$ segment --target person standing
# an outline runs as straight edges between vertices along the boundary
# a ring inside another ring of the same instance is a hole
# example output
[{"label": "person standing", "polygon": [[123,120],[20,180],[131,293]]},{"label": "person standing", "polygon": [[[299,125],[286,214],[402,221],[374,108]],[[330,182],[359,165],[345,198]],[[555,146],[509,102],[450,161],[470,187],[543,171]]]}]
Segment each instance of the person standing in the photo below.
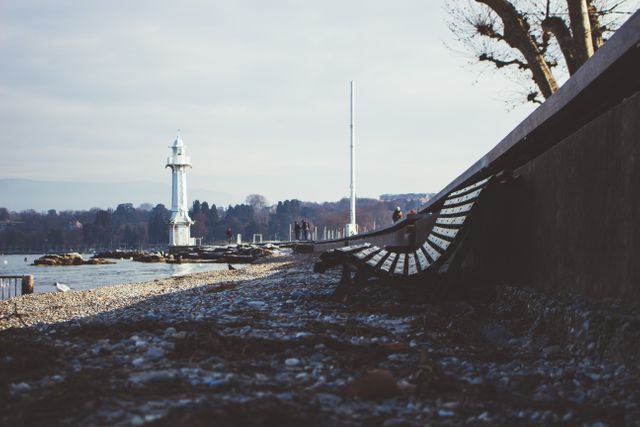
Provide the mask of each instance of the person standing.
[{"label": "person standing", "polygon": [[233,234],[231,229],[229,226],[226,231],[226,235],[228,243],[229,244],[231,244],[231,242]]},{"label": "person standing", "polygon": [[300,237],[301,227],[297,220],[294,223],[294,232],[295,240],[300,240]]},{"label": "person standing", "polygon": [[394,211],[392,215],[393,222],[396,222],[402,219],[403,215],[401,208],[398,205]]},{"label": "person standing", "polygon": [[309,226],[306,220],[302,220],[302,230],[303,240],[308,240],[308,236]]}]

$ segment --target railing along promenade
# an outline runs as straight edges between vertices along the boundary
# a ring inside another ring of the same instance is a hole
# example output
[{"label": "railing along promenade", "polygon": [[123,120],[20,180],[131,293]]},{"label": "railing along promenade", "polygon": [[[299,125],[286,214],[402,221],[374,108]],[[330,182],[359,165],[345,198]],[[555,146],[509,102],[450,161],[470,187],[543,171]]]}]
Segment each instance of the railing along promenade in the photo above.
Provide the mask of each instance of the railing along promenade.
[{"label": "railing along promenade", "polygon": [[8,299],[17,296],[33,293],[34,289],[34,275],[5,275],[0,277],[0,300]]}]

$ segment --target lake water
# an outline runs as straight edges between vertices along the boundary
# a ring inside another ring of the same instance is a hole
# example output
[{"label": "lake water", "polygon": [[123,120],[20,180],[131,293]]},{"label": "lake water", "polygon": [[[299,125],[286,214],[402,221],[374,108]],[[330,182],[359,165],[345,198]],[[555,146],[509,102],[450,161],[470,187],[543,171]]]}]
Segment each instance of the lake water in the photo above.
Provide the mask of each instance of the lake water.
[{"label": "lake water", "polygon": [[[142,263],[129,260],[112,260],[116,264],[102,265],[54,266],[32,266],[33,261],[42,255],[0,255],[0,275],[33,275],[35,280],[35,292],[39,293],[56,291],[55,282],[63,283],[69,286],[74,290],[81,290],[126,283],[139,282],[206,271],[223,270],[228,268],[227,264],[206,263],[200,264],[195,263],[177,264],[155,263]],[[82,254],[85,259],[91,258],[90,254]],[[233,265],[237,268],[244,267],[239,265]],[[24,261],[26,256],[28,262]]]}]

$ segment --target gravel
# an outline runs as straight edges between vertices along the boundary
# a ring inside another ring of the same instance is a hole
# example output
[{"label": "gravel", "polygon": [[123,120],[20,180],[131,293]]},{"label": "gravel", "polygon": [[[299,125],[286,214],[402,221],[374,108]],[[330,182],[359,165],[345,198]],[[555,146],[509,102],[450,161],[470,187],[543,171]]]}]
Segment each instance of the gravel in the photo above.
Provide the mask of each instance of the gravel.
[{"label": "gravel", "polygon": [[199,273],[188,276],[76,292],[27,295],[0,303],[0,397],[3,403],[0,424],[151,425],[249,425],[370,426],[564,424],[593,426],[640,425],[639,315],[614,301],[591,303],[579,297],[542,294],[526,288],[498,287],[490,298],[463,299],[429,294],[412,286],[375,281],[342,303],[330,297],[340,274],[319,275],[312,272],[312,255],[268,257],[242,270]]}]

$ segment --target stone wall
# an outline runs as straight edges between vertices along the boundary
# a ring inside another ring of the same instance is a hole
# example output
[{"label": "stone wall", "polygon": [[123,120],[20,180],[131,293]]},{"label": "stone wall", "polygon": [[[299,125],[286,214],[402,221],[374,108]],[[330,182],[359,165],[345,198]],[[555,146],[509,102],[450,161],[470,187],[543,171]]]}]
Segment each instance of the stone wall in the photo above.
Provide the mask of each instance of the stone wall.
[{"label": "stone wall", "polygon": [[578,292],[591,297],[624,297],[640,302],[640,91],[595,119],[551,149],[516,170],[516,174],[522,177],[522,190],[528,200],[526,204],[518,203],[518,212],[525,226],[520,245],[516,249],[522,256],[521,282],[535,287]]}]

